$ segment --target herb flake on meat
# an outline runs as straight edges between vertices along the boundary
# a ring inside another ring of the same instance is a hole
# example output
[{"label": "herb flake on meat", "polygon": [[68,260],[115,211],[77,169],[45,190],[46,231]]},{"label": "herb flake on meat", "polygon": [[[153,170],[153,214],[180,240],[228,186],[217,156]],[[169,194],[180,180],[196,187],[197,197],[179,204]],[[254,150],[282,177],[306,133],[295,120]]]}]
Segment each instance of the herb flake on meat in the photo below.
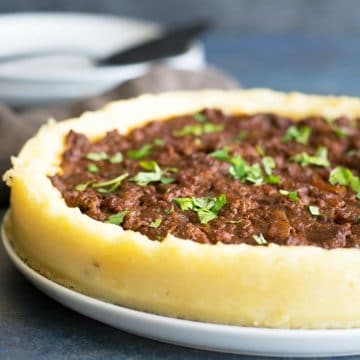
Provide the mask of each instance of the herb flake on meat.
[{"label": "herb flake on meat", "polygon": [[95,161],[107,160],[109,157],[107,153],[105,152],[90,152],[86,154],[86,157],[88,160]]},{"label": "herb flake on meat", "polygon": [[128,173],[125,173],[113,179],[106,181],[95,183],[92,184],[92,187],[97,191],[101,193],[110,193],[116,190],[121,184],[124,179],[128,177]]},{"label": "herb flake on meat", "polygon": [[140,161],[140,165],[144,170],[148,170],[145,172],[141,171],[136,174],[131,180],[140,186],[145,186],[153,182],[160,182],[164,184],[168,184],[174,181],[172,178],[165,176],[164,172],[157,163],[156,161],[142,161],[141,163]]},{"label": "herb flake on meat", "polygon": [[218,213],[225,204],[227,200],[225,194],[221,194],[217,197],[203,197],[195,198],[197,197],[187,198],[174,198],[173,201],[184,211],[192,210],[196,212],[198,216],[200,223],[206,224],[217,217]]},{"label": "herb flake on meat", "polygon": [[123,223],[125,216],[130,212],[126,210],[125,211],[117,212],[119,213],[109,216],[108,219],[104,222],[116,225],[120,225]]},{"label": "herb flake on meat", "polygon": [[308,144],[309,139],[311,134],[311,129],[310,127],[305,125],[306,126],[298,127],[294,126],[290,126],[283,137],[280,139],[285,143],[290,141],[294,141],[304,145]]},{"label": "herb flake on meat", "polygon": [[144,145],[138,149],[134,149],[130,150],[127,152],[127,156],[131,159],[136,160],[141,159],[145,157],[150,155],[152,150],[153,146],[152,144],[146,144]]},{"label": "herb flake on meat", "polygon": [[329,179],[330,184],[335,185],[341,185],[350,187],[356,194],[356,198],[360,199],[360,177],[353,174],[350,169],[346,168],[347,167],[338,166],[332,170],[330,174]]},{"label": "herb flake on meat", "polygon": [[311,155],[305,152],[300,153],[293,156],[291,158],[292,161],[298,163],[302,166],[314,165],[324,167],[328,167],[331,165],[330,164],[327,157],[327,148],[323,146],[321,146],[316,150],[315,154]]}]

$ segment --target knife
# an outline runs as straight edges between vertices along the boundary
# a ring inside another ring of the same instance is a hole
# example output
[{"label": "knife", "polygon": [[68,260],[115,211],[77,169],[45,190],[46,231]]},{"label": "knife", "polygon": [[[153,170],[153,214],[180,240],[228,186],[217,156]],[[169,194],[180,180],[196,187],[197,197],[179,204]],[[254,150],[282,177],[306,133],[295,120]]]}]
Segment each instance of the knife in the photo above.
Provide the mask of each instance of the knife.
[{"label": "knife", "polygon": [[75,49],[67,49],[45,50],[0,56],[0,64],[8,63],[16,61],[50,56],[69,55],[82,56],[87,58],[96,66],[108,66],[132,64],[143,62],[155,61],[161,59],[178,55],[185,52],[189,47],[192,41],[199,35],[209,29],[210,25],[209,21],[198,21],[193,23],[175,27],[164,31],[156,38],[144,41],[131,47],[113,53],[103,58],[96,58],[92,55],[86,54]]}]

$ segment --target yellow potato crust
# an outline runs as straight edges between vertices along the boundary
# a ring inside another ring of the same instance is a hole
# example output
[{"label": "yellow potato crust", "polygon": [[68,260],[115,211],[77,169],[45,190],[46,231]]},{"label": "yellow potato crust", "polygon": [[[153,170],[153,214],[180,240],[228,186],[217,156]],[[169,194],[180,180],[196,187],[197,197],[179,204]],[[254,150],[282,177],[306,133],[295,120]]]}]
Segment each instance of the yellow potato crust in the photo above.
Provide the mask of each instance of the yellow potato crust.
[{"label": "yellow potato crust", "polygon": [[59,191],[53,187],[47,176],[57,173],[66,133],[71,129],[86,134],[94,140],[115,127],[123,133],[150,120],[164,119],[176,115],[198,111],[205,107],[215,107],[230,113],[272,112],[297,118],[309,115],[321,115],[332,117],[343,115],[360,116],[360,100],[356,98],[315,96],[296,93],[287,94],[263,89],[224,91],[213,90],[146,95],[133,99],[111,103],[101,111],[85,113],[80,118],[58,123],[49,122],[25,145],[4,178],[11,189],[11,206],[10,231],[18,252],[33,268],[55,281],[97,298],[128,307],[170,316],[218,323],[280,328],[343,328],[360,327],[360,251],[356,249],[340,249],[326,250],[311,246],[290,247],[271,244],[266,247],[245,245],[202,244],[169,236],[162,242],[152,241],[142,234],[132,231],[124,231],[121,227],[99,222],[81,213],[79,209],[67,207]]}]

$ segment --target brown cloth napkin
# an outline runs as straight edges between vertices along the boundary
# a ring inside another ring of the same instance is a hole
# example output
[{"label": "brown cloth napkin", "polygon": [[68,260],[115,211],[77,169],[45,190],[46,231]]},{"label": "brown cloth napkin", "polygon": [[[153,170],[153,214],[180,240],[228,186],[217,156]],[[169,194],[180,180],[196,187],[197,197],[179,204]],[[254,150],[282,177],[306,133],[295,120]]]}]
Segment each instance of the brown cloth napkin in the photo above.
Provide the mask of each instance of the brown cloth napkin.
[{"label": "brown cloth napkin", "polygon": [[[191,71],[177,70],[162,66],[154,66],[149,72],[138,78],[128,81],[104,94],[73,103],[25,110],[26,111],[17,112],[5,106],[0,106],[0,174],[2,175],[10,166],[10,156],[17,154],[19,150],[26,140],[34,134],[41,124],[45,122],[50,118],[61,120],[72,117],[76,117],[86,111],[99,109],[109,102],[118,99],[130,98],[143,93],[156,93],[175,90],[185,90],[211,88],[229,89],[238,87],[238,83],[234,79],[220,71],[213,68],[209,68],[199,71]],[[2,181],[0,181],[0,206],[6,206],[8,203],[8,189]]]}]

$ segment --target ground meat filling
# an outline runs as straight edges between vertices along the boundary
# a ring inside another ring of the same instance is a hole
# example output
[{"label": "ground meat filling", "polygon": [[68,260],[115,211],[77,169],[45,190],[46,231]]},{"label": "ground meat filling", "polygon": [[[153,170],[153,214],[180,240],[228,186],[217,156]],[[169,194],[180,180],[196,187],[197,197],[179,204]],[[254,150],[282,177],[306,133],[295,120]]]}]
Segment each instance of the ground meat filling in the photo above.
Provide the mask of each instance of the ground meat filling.
[{"label": "ground meat filling", "polygon": [[181,116],[164,121],[153,121],[124,135],[115,130],[107,133],[102,139],[92,143],[85,135],[71,131],[67,136],[59,174],[50,177],[53,184],[61,193],[69,207],[76,207],[93,219],[118,225],[142,233],[151,239],[160,241],[168,234],[202,243],[248,244],[265,246],[270,243],[285,245],[312,245],[329,248],[360,247],[360,121],[342,117],[334,119],[312,116],[295,123],[291,119],[273,114],[227,115],[217,109],[205,109],[199,113]]}]

